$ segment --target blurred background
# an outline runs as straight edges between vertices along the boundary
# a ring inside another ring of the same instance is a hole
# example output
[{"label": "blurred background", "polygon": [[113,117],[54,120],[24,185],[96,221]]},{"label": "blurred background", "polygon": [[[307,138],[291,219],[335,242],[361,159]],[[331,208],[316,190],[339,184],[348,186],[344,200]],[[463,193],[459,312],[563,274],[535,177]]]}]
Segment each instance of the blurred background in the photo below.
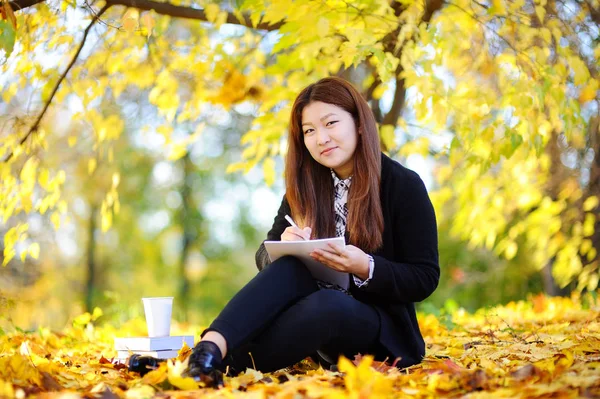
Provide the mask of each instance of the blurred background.
[{"label": "blurred background", "polygon": [[[600,153],[598,76],[600,8],[597,2],[564,1],[414,2],[317,2],[307,1],[263,3],[254,1],[177,3],[185,17],[169,16],[167,11],[147,11],[146,5],[112,6],[98,19],[94,18],[108,2],[49,1],[29,6],[19,1],[9,2],[15,15],[15,23],[5,14],[0,22],[1,75],[0,130],[1,147],[0,236],[4,238],[0,276],[0,330],[61,328],[84,312],[102,308],[100,321],[118,326],[143,315],[142,296],[174,296],[174,319],[197,327],[207,325],[233,294],[257,273],[253,255],[269,229],[283,196],[283,162],[290,102],[302,87],[324,76],[339,75],[353,82],[367,97],[380,124],[382,145],[387,154],[421,175],[433,200],[438,218],[441,282],[436,292],[417,307],[420,311],[439,315],[461,306],[470,311],[540,293],[566,295],[575,291],[596,293],[598,284]],[[47,103],[51,104],[39,125],[35,122]]]}]

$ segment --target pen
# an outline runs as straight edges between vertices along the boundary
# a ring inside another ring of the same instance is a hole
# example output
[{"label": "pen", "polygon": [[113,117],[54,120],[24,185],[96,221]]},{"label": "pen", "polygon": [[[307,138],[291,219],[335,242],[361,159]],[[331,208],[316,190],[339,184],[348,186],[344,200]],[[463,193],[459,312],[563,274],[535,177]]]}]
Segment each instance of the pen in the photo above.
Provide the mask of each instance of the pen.
[{"label": "pen", "polygon": [[[294,227],[298,228],[299,230],[299,227],[297,225],[290,216],[286,214],[285,216],[284,216],[287,221]],[[305,238],[304,240],[306,240]]]},{"label": "pen", "polygon": [[293,227],[300,228],[297,225],[290,216],[286,214],[285,217],[285,218]]}]

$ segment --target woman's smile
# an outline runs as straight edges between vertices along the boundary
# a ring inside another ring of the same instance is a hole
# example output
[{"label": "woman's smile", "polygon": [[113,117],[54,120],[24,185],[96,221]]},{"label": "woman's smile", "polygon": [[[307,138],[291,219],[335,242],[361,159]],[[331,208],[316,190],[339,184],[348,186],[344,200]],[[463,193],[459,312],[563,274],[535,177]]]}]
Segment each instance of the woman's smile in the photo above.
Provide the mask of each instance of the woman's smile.
[{"label": "woman's smile", "polygon": [[327,149],[326,149],[321,152],[322,157],[323,156],[326,156],[332,154],[333,152],[337,147],[332,147]]}]

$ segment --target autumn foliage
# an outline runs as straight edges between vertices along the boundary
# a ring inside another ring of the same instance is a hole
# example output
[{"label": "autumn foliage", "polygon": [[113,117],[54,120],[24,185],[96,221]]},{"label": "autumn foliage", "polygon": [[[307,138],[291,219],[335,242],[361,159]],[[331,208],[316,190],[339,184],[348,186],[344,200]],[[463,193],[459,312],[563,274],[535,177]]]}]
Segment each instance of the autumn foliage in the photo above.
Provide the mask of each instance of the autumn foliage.
[{"label": "autumn foliage", "polygon": [[17,398],[28,396],[59,397],[64,393],[91,398],[187,397],[201,395],[218,398],[246,397],[259,398],[267,397],[280,398],[306,397],[317,398],[464,397],[475,398],[494,397],[568,398],[577,397],[598,397],[600,393],[600,302],[593,297],[551,298],[541,295],[489,309],[482,309],[470,315],[461,309],[446,318],[420,314],[419,322],[427,343],[427,355],[421,364],[400,371],[368,356],[358,356],[352,361],[340,357],[337,371],[323,370],[307,359],[290,368],[267,374],[251,369],[234,378],[225,378],[226,387],[218,390],[201,387],[191,379],[181,377],[191,349],[182,348],[179,358],[162,365],[142,378],[113,360],[112,337],[135,332],[127,327],[117,331],[109,325],[97,327],[93,321],[102,314],[98,309],[93,315],[85,314],[74,320],[71,326],[60,332],[52,332],[42,328],[35,332],[14,331],[0,336],[0,397]]},{"label": "autumn foliage", "polygon": [[[369,0],[355,1],[275,0],[200,1],[108,0],[84,2],[65,0],[0,0],[0,217],[4,224],[2,265],[21,259],[36,259],[44,251],[26,219],[26,215],[45,215],[57,229],[73,211],[72,199],[66,194],[76,174],[66,160],[76,159],[95,183],[100,198],[90,198],[91,206],[99,209],[102,231],[107,232],[119,215],[126,174],[118,150],[123,138],[162,142],[160,154],[174,162],[192,151],[201,138],[229,128],[218,121],[247,116],[249,124],[235,124],[236,156],[226,168],[227,172],[248,172],[260,167],[269,186],[281,179],[280,159],[286,154],[285,135],[291,102],[302,88],[324,76],[339,75],[352,81],[374,108],[383,146],[393,157],[434,163],[432,199],[438,215],[451,237],[465,242],[471,249],[484,249],[505,260],[525,263],[528,274],[545,273],[546,293],[556,293],[558,288],[595,291],[600,280],[600,220],[598,216],[600,189],[600,82],[600,9],[598,1],[497,0],[423,1]],[[130,142],[137,155],[144,151]]]},{"label": "autumn foliage", "polygon": [[[442,278],[451,277],[436,290],[437,303],[473,297],[473,310],[490,298],[524,298],[524,292],[597,292],[600,280],[600,9],[599,0],[398,0],[238,0],[234,1],[132,0],[0,0],[0,272],[0,321],[10,320],[1,301],[14,301],[15,320],[46,326],[99,304],[104,309],[76,317],[61,332],[42,328],[26,332],[0,323],[0,397],[185,397],[202,394],[212,397],[558,397],[600,397],[600,305],[595,296],[560,298],[541,296],[471,313],[453,308],[439,316],[420,314],[420,324],[428,345],[423,363],[402,371],[365,357],[339,361],[337,372],[320,369],[307,360],[290,369],[266,375],[252,369],[227,381],[224,390],[206,389],[181,376],[189,351],[142,378],[114,362],[113,337],[139,334],[144,330],[133,322],[115,328],[110,322],[127,315],[129,303],[156,289],[177,297],[188,317],[216,311],[242,282],[259,239],[243,216],[228,236],[239,232],[235,257],[215,236],[210,202],[231,200],[233,191],[223,190],[223,181],[258,170],[268,186],[280,184],[291,102],[302,88],[324,76],[339,75],[353,82],[373,107],[385,152],[411,167],[409,159],[430,166],[431,196],[438,217]],[[192,326],[179,324],[179,332],[199,336],[201,321]],[[170,174],[161,182],[156,172],[168,169]],[[243,256],[242,240],[253,252]]]}]

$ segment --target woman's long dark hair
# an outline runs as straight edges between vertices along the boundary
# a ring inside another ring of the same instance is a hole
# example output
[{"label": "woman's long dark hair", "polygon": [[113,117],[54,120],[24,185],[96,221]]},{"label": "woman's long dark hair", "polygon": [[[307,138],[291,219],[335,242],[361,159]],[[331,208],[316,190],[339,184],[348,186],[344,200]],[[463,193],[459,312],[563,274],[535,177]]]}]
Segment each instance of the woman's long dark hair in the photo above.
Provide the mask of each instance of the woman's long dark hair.
[{"label": "woman's long dark hair", "polygon": [[381,153],[377,127],[373,113],[365,100],[349,82],[337,77],[328,77],[306,87],[297,97],[292,108],[285,170],[286,198],[291,208],[292,216],[301,226],[312,226],[312,238],[335,237],[334,188],[330,170],[313,159],[304,143],[302,125],[302,113],[305,106],[316,101],[331,104],[342,108],[353,116],[358,136],[353,161],[353,175],[348,197],[348,214],[346,227],[349,234],[349,243],[358,247],[367,252],[373,252],[382,246],[382,236],[384,225],[380,199]]}]

